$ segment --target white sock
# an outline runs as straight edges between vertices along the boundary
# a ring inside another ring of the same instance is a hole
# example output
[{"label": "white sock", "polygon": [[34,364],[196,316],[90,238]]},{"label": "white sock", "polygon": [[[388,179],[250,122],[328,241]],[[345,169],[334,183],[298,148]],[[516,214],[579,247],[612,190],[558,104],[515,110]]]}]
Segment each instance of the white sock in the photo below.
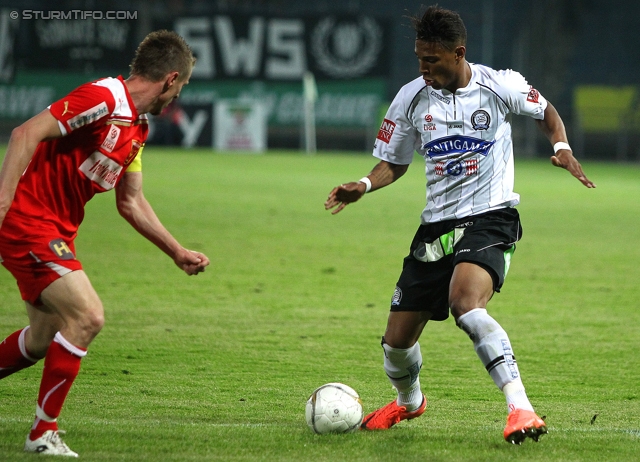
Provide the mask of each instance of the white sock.
[{"label": "white sock", "polygon": [[505,385],[502,390],[506,397],[508,412],[510,412],[516,409],[523,409],[533,411],[534,410],[526,394],[525,389],[520,378],[519,378]]},{"label": "white sock", "polygon": [[422,358],[418,342],[409,349],[400,349],[392,348],[383,341],[382,345],[384,350],[384,369],[392,384],[398,392],[397,405],[406,407],[407,411],[412,411],[418,409],[422,404],[423,397],[420,386],[419,374],[422,366]]},{"label": "white sock", "polygon": [[526,395],[520,376],[516,361],[508,336],[504,330],[487,312],[485,308],[476,308],[459,317],[456,324],[468,334],[473,342],[475,351],[498,388],[505,393],[509,410],[514,410],[511,408],[533,409]]}]

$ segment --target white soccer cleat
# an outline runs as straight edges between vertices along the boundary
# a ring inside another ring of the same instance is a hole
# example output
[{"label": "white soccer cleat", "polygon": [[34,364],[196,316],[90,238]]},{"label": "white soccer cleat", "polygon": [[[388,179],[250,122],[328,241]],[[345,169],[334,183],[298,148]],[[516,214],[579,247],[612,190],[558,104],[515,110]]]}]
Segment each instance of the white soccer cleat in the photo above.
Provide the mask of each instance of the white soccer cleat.
[{"label": "white soccer cleat", "polygon": [[47,430],[41,437],[33,441],[28,436],[23,451],[48,455],[53,455],[73,457],[78,457],[78,454],[70,449],[61,439],[59,435],[59,431]]}]

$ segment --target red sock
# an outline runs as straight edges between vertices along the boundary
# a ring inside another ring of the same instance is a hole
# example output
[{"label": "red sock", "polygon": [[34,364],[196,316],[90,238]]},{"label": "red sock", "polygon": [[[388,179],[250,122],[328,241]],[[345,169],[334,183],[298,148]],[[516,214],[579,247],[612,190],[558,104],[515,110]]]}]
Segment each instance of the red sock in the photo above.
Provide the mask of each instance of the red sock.
[{"label": "red sock", "polygon": [[24,337],[29,325],[23,329],[16,331],[5,339],[0,345],[0,379],[8,376],[18,371],[31,366],[36,363],[38,359],[31,357],[24,344]]},{"label": "red sock", "polygon": [[86,349],[74,346],[70,343],[58,332],[50,346],[46,355],[37,404],[36,418],[29,437],[32,441],[40,437],[46,430],[57,430],[57,424],[56,420],[59,415],[67,395],[79,371],[81,359],[86,355]]}]

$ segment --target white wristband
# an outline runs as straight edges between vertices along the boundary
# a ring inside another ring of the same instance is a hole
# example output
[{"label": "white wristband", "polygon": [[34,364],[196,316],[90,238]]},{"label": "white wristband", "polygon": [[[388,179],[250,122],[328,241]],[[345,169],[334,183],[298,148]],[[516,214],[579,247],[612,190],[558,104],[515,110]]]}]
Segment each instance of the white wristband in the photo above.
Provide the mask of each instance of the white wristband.
[{"label": "white wristband", "polygon": [[571,148],[568,143],[564,142],[558,142],[554,144],[553,148],[555,153],[562,149],[570,150],[571,152]]},{"label": "white wristband", "polygon": [[358,181],[364,183],[366,187],[365,192],[365,194],[369,192],[370,192],[372,185],[371,180],[366,176],[361,179]]}]

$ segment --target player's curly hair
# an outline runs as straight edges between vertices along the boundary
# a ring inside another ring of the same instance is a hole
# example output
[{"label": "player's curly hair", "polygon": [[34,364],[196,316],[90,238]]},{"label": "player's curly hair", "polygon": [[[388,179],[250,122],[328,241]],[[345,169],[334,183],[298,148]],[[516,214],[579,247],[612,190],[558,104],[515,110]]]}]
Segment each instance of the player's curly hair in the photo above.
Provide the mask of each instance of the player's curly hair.
[{"label": "player's curly hair", "polygon": [[172,31],[164,30],[159,30],[150,33],[145,37],[136,50],[135,55],[130,65],[130,75],[142,77],[153,82],[161,81],[168,73],[175,71],[179,72],[179,79],[184,80],[189,76],[196,60],[191,49],[182,36]]},{"label": "player's curly hair", "polygon": [[466,28],[461,18],[457,12],[441,8],[437,4],[429,7],[421,14],[409,18],[416,33],[416,40],[439,43],[447,49],[452,49],[459,45],[466,46],[467,33]]}]

